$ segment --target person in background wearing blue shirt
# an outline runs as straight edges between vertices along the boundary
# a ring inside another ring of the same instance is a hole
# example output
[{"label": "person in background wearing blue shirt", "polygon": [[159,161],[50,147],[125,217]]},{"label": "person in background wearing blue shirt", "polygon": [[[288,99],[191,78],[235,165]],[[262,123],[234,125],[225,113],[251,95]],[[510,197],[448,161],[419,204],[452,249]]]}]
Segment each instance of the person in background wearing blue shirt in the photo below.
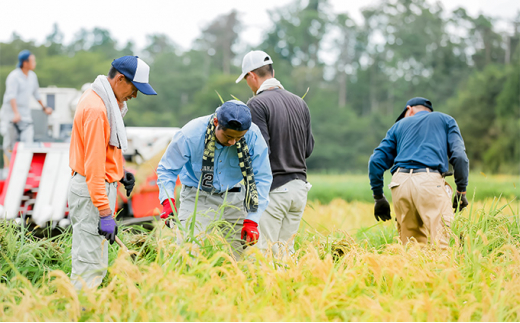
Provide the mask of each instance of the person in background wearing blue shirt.
[{"label": "person in background wearing blue shirt", "polygon": [[20,141],[32,144],[34,135],[33,125],[33,121],[29,104],[29,100],[32,95],[41,106],[45,114],[49,115],[53,113],[53,109],[44,105],[41,100],[37,76],[34,72],[36,65],[35,56],[28,50],[24,50],[19,53],[18,57],[19,61],[16,69],[9,74],[6,80],[6,89],[0,114],[1,118],[0,129],[3,137],[3,147],[5,156],[9,159],[15,142]]},{"label": "person in background wearing blue shirt", "polygon": [[[461,210],[467,206],[466,189],[468,184],[469,162],[465,150],[464,142],[457,123],[451,116],[433,111],[432,103],[428,99],[417,97],[408,101],[404,110],[390,129],[381,143],[374,151],[369,162],[369,176],[375,202],[374,213],[377,220],[390,221],[390,206],[383,193],[383,173],[391,167],[392,180],[388,187],[391,189],[398,230],[402,243],[405,244],[413,238],[420,243],[437,243],[443,248],[448,247],[449,239],[447,228],[451,225],[454,210]],[[448,175],[448,162],[453,166],[457,191],[451,204],[451,188],[443,178]]]},{"label": "person in background wearing blue shirt", "polygon": [[[258,127],[252,123],[250,109],[240,101],[233,100],[226,102],[211,115],[192,120],[176,133],[161,160],[157,169],[160,201],[163,206],[162,219],[173,216],[172,206],[176,209],[174,195],[175,184],[178,174],[183,185],[180,195],[181,204],[178,214],[178,219],[182,227],[186,228],[197,204],[196,225],[195,233],[203,232],[211,228],[214,221],[225,220],[231,225],[222,230],[230,243],[235,257],[239,258],[244,248],[243,245],[254,245],[259,238],[258,223],[269,202],[269,190],[272,182],[272,178],[267,145]],[[218,210],[224,205],[224,211],[221,219]],[[199,194],[197,203],[195,196]]]}]

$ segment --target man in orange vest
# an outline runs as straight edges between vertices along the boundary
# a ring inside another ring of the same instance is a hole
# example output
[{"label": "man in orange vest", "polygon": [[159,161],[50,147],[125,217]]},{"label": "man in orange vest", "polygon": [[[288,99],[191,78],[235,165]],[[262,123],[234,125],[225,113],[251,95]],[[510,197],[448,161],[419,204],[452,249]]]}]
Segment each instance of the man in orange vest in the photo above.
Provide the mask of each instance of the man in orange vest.
[{"label": "man in orange vest", "polygon": [[133,188],[135,180],[132,174],[123,172],[123,153],[128,146],[123,120],[127,110],[126,101],[136,97],[138,91],[147,95],[157,94],[148,83],[150,67],[136,56],[124,56],[113,61],[108,76],[102,75],[98,76],[92,85],[82,96],[78,103],[74,119],[70,147],[70,164],[73,174],[69,188],[68,200],[73,228],[72,255],[72,268],[71,279],[76,289],[80,289],[85,285],[90,288],[97,287],[105,276],[108,263],[108,244],[105,238],[112,244],[115,240],[117,228],[113,215],[116,199],[117,185],[119,181],[125,186],[128,196]]}]

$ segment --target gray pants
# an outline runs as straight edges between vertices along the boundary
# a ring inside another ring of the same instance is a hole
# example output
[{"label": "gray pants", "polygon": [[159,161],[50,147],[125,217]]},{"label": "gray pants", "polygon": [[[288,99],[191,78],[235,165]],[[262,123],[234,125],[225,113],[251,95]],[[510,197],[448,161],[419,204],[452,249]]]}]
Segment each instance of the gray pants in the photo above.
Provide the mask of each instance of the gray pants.
[{"label": "gray pants", "polygon": [[294,254],[294,241],[293,236],[297,233],[299,226],[307,201],[307,194],[312,185],[301,180],[293,180],[271,191],[269,196],[270,200],[268,207],[261,217],[259,226],[260,232],[260,237],[258,247],[266,252],[270,244],[275,256],[283,257],[287,251]]},{"label": "gray pants", "polygon": [[[231,246],[235,258],[239,259],[243,251],[241,240],[241,233],[243,222],[247,215],[244,205],[245,193],[243,185],[240,192],[229,192],[225,201],[224,200],[225,194],[211,194],[201,190],[198,197],[195,231],[195,235],[212,230],[217,221],[224,220],[227,224],[219,227]],[[187,228],[193,217],[197,191],[198,188],[183,186],[180,195],[180,208],[178,214],[180,222],[183,228]]]},{"label": "gray pants", "polygon": [[33,143],[34,139],[34,128],[32,122],[21,121],[15,124],[11,122],[7,123],[3,122],[1,126],[1,131],[3,138],[3,145],[2,145],[4,152],[9,159],[14,148],[14,144],[19,141],[26,143]]},{"label": "gray pants", "polygon": [[[69,216],[72,223],[73,232],[72,241],[72,267],[71,280],[75,288],[79,290],[85,286],[89,288],[94,288],[100,285],[105,275],[108,264],[108,241],[98,233],[99,218],[100,218],[99,212],[92,202],[86,182],[86,177],[76,174],[72,178],[69,184],[68,202],[70,211]],[[117,182],[111,183],[105,183],[105,187],[109,202],[110,207],[113,211],[115,207],[117,188]]]}]

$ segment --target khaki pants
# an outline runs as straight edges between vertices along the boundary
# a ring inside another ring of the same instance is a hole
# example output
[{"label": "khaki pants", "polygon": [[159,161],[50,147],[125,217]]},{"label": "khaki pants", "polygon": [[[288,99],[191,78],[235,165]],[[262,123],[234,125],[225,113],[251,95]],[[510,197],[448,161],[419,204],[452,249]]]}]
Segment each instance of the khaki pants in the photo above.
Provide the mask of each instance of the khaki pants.
[{"label": "khaki pants", "polygon": [[448,247],[449,240],[448,229],[453,219],[453,210],[451,200],[451,193],[447,190],[446,185],[448,185],[440,174],[435,172],[415,173],[402,173],[397,171],[392,177],[392,181],[389,186],[392,192],[392,196],[394,208],[396,214],[397,226],[401,241],[405,245],[412,237],[420,243],[424,244],[429,243],[437,243],[442,247]]},{"label": "khaki pants", "polygon": [[286,250],[294,254],[294,235],[297,233],[307,200],[307,195],[312,185],[301,180],[293,180],[271,191],[269,197],[270,199],[268,207],[261,217],[259,226],[260,232],[260,237],[258,247],[266,252],[270,244],[274,255],[281,257],[284,255]]},{"label": "khaki pants", "polygon": [[[245,187],[241,186],[241,192],[230,192],[226,194],[213,194],[200,190],[198,198],[195,230],[194,234],[198,235],[202,232],[211,231],[216,223],[221,220],[226,221],[228,225],[219,226],[230,245],[232,249],[235,259],[239,259],[244,250],[241,241],[241,231],[243,226],[243,222],[247,215],[244,205],[245,193]],[[178,214],[182,227],[187,229],[193,217],[197,193],[198,189],[194,187],[183,186],[180,195],[180,206]],[[185,237],[181,237],[177,242],[182,243]]]},{"label": "khaki pants", "polygon": [[[100,285],[102,280],[106,274],[106,270],[108,266],[108,241],[98,233],[99,218],[100,218],[99,212],[92,202],[86,182],[86,177],[76,174],[70,180],[68,198],[70,219],[72,223],[73,234],[72,239],[72,266],[71,281],[76,289],[80,290],[84,285],[89,288],[94,288]],[[110,207],[113,211],[115,207],[117,188],[117,182],[112,183],[105,183],[106,193],[108,197]]]}]

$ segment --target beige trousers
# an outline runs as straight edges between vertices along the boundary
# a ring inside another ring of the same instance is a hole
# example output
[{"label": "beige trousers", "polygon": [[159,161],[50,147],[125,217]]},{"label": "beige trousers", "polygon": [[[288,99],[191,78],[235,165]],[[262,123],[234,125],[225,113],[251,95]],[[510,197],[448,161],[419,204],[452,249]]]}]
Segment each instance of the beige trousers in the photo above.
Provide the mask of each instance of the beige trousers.
[{"label": "beige trousers", "polygon": [[[108,241],[98,233],[99,218],[100,218],[99,212],[92,202],[86,182],[86,178],[76,173],[72,178],[69,184],[68,202],[69,206],[69,216],[72,223],[72,265],[71,280],[74,286],[77,290],[81,290],[85,286],[89,288],[94,288],[100,285],[107,271],[108,263]],[[116,201],[117,187],[117,182],[112,183],[105,183],[106,194],[108,196],[110,208],[114,210]]]},{"label": "beige trousers", "polygon": [[403,244],[408,243],[412,237],[418,242],[423,244],[430,243],[438,244],[442,247],[448,247],[449,239],[448,229],[451,225],[454,215],[451,200],[452,193],[451,188],[440,174],[435,172],[415,173],[407,173],[395,172],[389,186],[391,190],[398,231]]},{"label": "beige trousers", "polygon": [[261,216],[259,225],[260,235],[258,246],[261,250],[266,251],[270,244],[272,252],[276,256],[283,257],[287,251],[292,254],[294,251],[294,236],[298,231],[301,219],[306,205],[308,192],[312,185],[301,180],[293,180],[271,191],[269,196],[270,200],[267,209]]},{"label": "beige trousers", "polygon": [[[241,192],[231,192],[226,194],[213,194],[200,190],[197,203],[197,209],[194,234],[197,235],[204,232],[209,232],[214,228],[218,221],[223,221],[228,222],[224,225],[219,225],[219,228],[231,247],[235,258],[239,259],[244,250],[241,240],[241,231],[243,226],[243,222],[247,215],[244,205],[245,193],[245,187],[241,186]],[[187,229],[193,218],[198,188],[183,186],[180,195],[180,207],[178,211],[178,216],[182,227]],[[183,236],[178,239],[178,243],[182,243],[187,237]]]}]

